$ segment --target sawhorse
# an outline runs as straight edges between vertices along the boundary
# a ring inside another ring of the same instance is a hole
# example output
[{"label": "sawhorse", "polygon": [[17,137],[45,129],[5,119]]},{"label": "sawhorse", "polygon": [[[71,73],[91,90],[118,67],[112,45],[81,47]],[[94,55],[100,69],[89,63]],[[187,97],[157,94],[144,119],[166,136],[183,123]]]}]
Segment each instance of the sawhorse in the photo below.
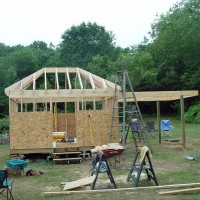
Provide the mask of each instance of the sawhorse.
[{"label": "sawhorse", "polygon": [[109,164],[106,157],[102,151],[98,149],[97,154],[94,159],[93,164],[92,174],[91,175],[95,174],[96,176],[92,184],[91,189],[93,190],[95,188],[96,182],[98,178],[99,173],[103,173],[106,172],[111,182],[114,186],[116,189],[117,187],[114,180],[113,176],[110,169]]},{"label": "sawhorse", "polygon": [[[150,157],[150,153],[148,149],[147,147],[138,147],[136,149],[136,155],[133,162],[131,169],[128,175],[127,180],[128,182],[131,178],[133,180],[135,188],[136,186],[137,188],[139,181],[142,170],[145,170],[148,178],[149,180],[153,180],[155,183],[157,187],[158,185],[158,184],[155,173],[153,167]],[[141,157],[141,154],[142,148],[147,148],[147,149],[144,153],[141,161],[142,162],[136,163],[139,156],[140,155]],[[135,177],[132,173],[133,173],[134,170],[136,173]]]}]

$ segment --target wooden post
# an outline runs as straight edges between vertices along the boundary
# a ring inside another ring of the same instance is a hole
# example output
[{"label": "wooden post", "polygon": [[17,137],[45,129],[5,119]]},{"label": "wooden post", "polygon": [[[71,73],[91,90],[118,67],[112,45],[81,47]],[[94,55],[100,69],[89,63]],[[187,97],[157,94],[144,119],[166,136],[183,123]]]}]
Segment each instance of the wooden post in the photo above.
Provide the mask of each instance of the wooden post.
[{"label": "wooden post", "polygon": [[157,120],[158,128],[159,140],[159,144],[161,144],[161,129],[160,116],[160,103],[161,102],[157,101]]},{"label": "wooden post", "polygon": [[94,96],[93,103],[93,110],[96,110],[96,103],[95,98]]},{"label": "wooden post", "polygon": [[34,97],[33,99],[33,112],[37,111],[36,110],[36,105]]},{"label": "wooden post", "polygon": [[9,98],[9,113],[14,112],[18,112],[18,103],[16,103],[13,99]]},{"label": "wooden post", "polygon": [[83,97],[82,96],[82,101],[81,105],[82,104],[81,108],[82,112],[84,110],[84,106]]},{"label": "wooden post", "polygon": [[50,112],[54,113],[53,112],[53,108],[52,97],[50,100]]},{"label": "wooden post", "polygon": [[20,103],[21,107],[20,111],[21,110],[22,113],[23,111],[23,102],[21,97],[21,102]]},{"label": "wooden post", "polygon": [[183,149],[186,149],[186,143],[185,132],[185,128],[184,113],[184,99],[182,94],[180,97],[181,111],[181,119],[182,133],[182,141]]},{"label": "wooden post", "polygon": [[79,111],[80,109],[80,102],[78,97],[77,100],[76,104],[77,102],[76,107],[77,107],[76,110]]}]

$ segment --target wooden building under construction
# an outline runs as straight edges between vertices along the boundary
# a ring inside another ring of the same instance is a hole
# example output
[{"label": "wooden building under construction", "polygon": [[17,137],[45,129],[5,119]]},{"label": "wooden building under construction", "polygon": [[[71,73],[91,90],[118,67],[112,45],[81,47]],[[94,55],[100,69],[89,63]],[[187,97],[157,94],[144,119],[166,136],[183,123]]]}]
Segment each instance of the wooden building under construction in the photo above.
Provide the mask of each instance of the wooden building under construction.
[{"label": "wooden building under construction", "polygon": [[[110,139],[109,135],[111,118],[112,106],[115,84],[86,71],[80,68],[44,68],[40,70],[5,89],[5,92],[9,99],[10,133],[10,154],[14,155],[40,153],[46,154],[52,152],[52,147],[59,149],[66,149],[74,151],[86,150],[98,145],[108,144]],[[111,142],[118,142],[120,138],[114,135]],[[115,131],[118,132],[118,127]]]},{"label": "wooden building under construction", "polygon": [[[112,130],[112,136],[110,133],[114,95],[115,93],[115,84],[80,68],[44,68],[17,82],[4,90],[9,99],[10,133],[10,154],[13,155],[41,153],[46,154],[52,153],[56,149],[64,152],[69,151],[84,151],[88,150],[92,147],[105,144],[119,142],[120,138],[119,133],[119,122],[117,118],[114,121],[114,130]],[[165,101],[180,100],[182,121],[182,130],[184,136],[184,107],[183,98],[198,96],[198,91],[169,91],[135,92],[137,101],[155,101],[157,104],[157,120],[159,136],[159,140],[161,143],[160,124],[160,101]],[[126,91],[126,102],[134,101],[132,93]],[[118,92],[116,101],[121,102],[123,99],[120,93]],[[121,87],[116,86],[118,90]]]}]

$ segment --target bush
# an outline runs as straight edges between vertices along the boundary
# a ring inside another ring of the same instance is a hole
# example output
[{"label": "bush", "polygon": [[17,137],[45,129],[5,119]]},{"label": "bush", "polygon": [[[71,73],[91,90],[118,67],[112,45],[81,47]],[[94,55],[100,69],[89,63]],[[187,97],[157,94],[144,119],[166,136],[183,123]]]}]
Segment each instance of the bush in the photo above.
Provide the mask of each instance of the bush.
[{"label": "bush", "polygon": [[191,106],[187,112],[185,114],[185,122],[188,123],[196,123],[200,124],[200,103],[197,104],[192,106]]},{"label": "bush", "polygon": [[9,131],[9,118],[5,117],[6,118],[1,118],[0,121],[0,134],[5,132],[8,133]]}]

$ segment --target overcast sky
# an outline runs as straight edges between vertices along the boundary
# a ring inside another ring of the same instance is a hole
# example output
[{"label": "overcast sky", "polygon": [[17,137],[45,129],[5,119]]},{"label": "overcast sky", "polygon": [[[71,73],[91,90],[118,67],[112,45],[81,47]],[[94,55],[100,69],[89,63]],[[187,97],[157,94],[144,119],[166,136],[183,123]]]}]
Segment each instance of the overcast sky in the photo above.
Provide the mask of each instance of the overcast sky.
[{"label": "overcast sky", "polygon": [[0,42],[11,46],[19,44],[26,46],[38,40],[48,43],[52,42],[54,45],[58,45],[61,41],[61,36],[65,30],[70,29],[72,25],[78,25],[83,22],[95,22],[99,25],[104,26],[107,31],[112,31],[115,36],[117,45],[124,48],[132,45],[141,43],[143,39],[151,29],[151,25],[156,17],[156,14],[166,13],[176,2],[180,2],[180,0],[0,0]]}]

